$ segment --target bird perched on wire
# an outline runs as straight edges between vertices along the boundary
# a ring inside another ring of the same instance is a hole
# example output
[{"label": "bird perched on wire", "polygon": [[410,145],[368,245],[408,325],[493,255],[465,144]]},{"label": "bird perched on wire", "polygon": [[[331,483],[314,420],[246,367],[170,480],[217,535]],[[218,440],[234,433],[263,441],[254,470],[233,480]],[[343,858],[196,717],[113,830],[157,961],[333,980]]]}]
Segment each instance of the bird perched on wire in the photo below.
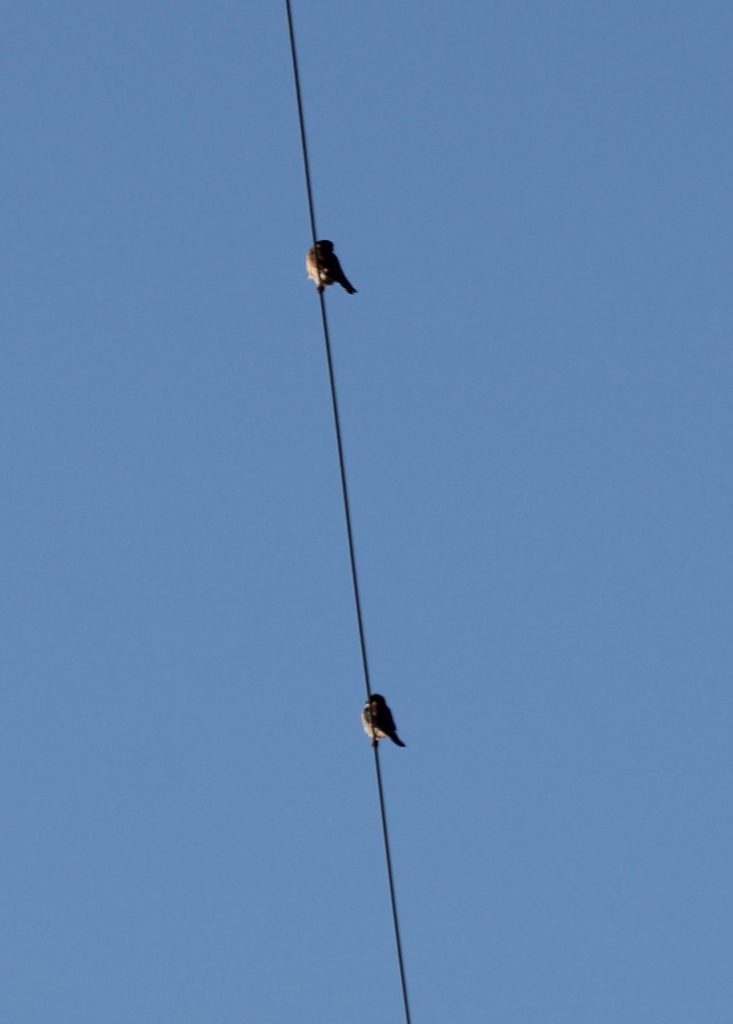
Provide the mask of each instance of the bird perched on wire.
[{"label": "bird perched on wire", "polygon": [[406,747],[397,734],[396,726],[390,709],[387,705],[383,696],[373,693],[367,700],[361,713],[361,719],[365,731],[371,738],[373,747],[377,746],[379,739],[390,738],[397,746]]},{"label": "bird perched on wire", "polygon": [[329,240],[320,240],[308,250],[306,257],[306,268],[308,276],[314,281],[318,292],[322,293],[325,287],[337,282],[350,294],[355,294],[356,290],[348,280],[343,272],[338,258],[333,251],[333,243]]}]

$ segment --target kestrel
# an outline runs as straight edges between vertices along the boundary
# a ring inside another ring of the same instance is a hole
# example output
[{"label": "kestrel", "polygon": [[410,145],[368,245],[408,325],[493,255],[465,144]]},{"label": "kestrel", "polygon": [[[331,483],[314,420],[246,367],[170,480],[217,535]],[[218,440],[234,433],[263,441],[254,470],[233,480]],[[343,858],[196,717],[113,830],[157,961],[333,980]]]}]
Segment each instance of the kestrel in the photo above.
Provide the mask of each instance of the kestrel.
[{"label": "kestrel", "polygon": [[339,261],[333,250],[333,243],[329,240],[321,240],[308,250],[306,258],[306,268],[308,276],[316,283],[318,293],[323,293],[324,287],[337,282],[350,294],[355,294],[356,290],[348,280],[344,274]]},{"label": "kestrel", "polygon": [[397,745],[401,747],[406,746],[397,735],[396,726],[391,712],[383,696],[373,693],[366,703],[361,713],[361,719],[365,731],[371,738],[373,747],[377,746],[379,739],[389,738]]}]

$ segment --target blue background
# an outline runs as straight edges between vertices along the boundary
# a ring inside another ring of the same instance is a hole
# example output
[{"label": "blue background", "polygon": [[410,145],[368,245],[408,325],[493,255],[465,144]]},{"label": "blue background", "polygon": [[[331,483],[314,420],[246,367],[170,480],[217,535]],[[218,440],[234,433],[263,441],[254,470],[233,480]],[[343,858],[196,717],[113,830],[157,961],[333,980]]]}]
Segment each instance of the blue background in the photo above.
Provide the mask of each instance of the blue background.
[{"label": "blue background", "polygon": [[[408,749],[382,752],[414,1024],[500,1020],[524,1024],[728,1024],[733,1013],[731,759],[731,353],[732,291],[731,5],[722,2],[396,3],[294,0],[318,218],[360,294],[328,291],[373,687],[387,696]],[[317,296],[302,266],[309,232],[284,4],[27,1],[3,5],[1,364],[2,507],[3,1019],[24,1024],[400,1021],[402,1015],[371,753],[359,723],[363,690]]]}]

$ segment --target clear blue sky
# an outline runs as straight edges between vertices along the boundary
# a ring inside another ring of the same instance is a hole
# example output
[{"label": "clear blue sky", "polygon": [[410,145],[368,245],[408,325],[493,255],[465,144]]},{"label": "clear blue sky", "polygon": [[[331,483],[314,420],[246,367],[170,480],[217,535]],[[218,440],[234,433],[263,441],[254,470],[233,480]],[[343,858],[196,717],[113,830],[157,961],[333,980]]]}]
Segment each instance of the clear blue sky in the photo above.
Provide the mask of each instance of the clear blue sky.
[{"label": "clear blue sky", "polygon": [[[374,689],[387,694],[408,749],[382,752],[414,1024],[729,1024],[733,1012],[731,431],[733,289],[732,6],[722,2],[395,3],[294,0],[320,235],[332,238],[359,295],[328,291]],[[3,684],[2,1019],[23,1024],[204,1024],[226,1022],[349,1024],[402,1020],[371,753],[358,716],[364,698],[317,299],[302,264],[310,236],[283,4],[31,0],[4,4],[2,54],[2,557]]]}]

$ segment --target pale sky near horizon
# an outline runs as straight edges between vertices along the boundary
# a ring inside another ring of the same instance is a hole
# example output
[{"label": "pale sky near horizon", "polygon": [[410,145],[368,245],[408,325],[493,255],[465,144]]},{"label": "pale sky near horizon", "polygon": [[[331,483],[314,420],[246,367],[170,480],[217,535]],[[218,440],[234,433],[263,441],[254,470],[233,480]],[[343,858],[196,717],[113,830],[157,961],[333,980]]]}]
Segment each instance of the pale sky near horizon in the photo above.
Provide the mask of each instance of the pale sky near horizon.
[{"label": "pale sky near horizon", "polygon": [[[406,746],[381,752],[414,1024],[729,1024],[732,1010],[731,619],[732,12],[723,2],[408,4],[293,0],[320,235],[331,239],[358,294],[327,290],[373,686],[387,696]],[[309,231],[284,4],[32,1],[3,4],[2,329],[2,511],[3,845],[2,1019],[23,1024],[359,1023],[403,1020],[370,746],[358,719],[364,697],[317,297],[303,266]]]}]

